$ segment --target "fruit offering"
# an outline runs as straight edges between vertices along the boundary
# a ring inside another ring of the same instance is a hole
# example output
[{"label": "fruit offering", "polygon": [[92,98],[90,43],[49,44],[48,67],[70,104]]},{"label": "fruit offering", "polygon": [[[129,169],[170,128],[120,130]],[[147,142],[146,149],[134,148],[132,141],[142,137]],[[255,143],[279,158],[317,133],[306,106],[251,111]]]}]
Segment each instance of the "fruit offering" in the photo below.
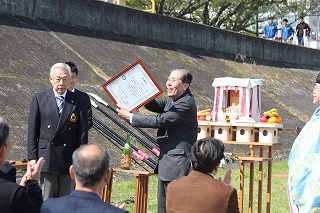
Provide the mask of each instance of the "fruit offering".
[{"label": "fruit offering", "polygon": [[280,123],[282,122],[282,118],[279,115],[277,109],[272,109],[263,113],[263,116],[260,117],[260,122],[276,123]]},{"label": "fruit offering", "polygon": [[205,120],[211,120],[210,111],[212,110],[208,109],[206,109],[204,110],[198,111],[197,114],[197,119],[200,120],[204,121]]}]

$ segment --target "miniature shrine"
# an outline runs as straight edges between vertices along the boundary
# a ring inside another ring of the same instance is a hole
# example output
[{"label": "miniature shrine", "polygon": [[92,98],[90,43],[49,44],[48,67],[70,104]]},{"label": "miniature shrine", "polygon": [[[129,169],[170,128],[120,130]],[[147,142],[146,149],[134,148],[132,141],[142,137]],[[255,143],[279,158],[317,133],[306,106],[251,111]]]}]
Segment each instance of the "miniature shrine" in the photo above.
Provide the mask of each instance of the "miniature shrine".
[{"label": "miniature shrine", "polygon": [[[276,109],[272,109],[264,114],[265,116],[264,122],[260,122],[261,118],[261,95],[262,79],[236,78],[226,77],[224,78],[215,78],[212,84],[214,88],[214,104],[209,115],[203,119],[198,121],[199,132],[198,133],[198,139],[209,137],[214,137],[221,140],[224,144],[245,145],[250,148],[250,156],[236,156],[240,166],[240,180],[239,203],[239,208],[241,213],[243,212],[244,192],[245,194],[244,181],[244,176],[245,164],[249,164],[250,169],[249,186],[249,196],[248,212],[253,212],[254,163],[259,163],[258,188],[258,193],[257,212],[261,212],[262,210],[263,179],[262,175],[263,169],[263,162],[267,162],[268,166],[266,197],[266,212],[270,212],[271,197],[272,145],[278,142],[278,131],[283,128],[282,121]],[[255,153],[256,148],[260,151]],[[269,121],[269,116],[272,117]]]}]

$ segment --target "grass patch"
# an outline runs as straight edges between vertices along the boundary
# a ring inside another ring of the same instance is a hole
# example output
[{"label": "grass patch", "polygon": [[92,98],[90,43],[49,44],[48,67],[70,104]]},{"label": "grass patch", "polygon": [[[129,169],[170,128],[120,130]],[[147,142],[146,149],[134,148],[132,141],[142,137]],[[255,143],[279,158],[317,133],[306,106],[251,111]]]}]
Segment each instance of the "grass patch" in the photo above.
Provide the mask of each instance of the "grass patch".
[{"label": "grass patch", "polygon": [[[275,177],[276,174],[288,174],[287,160],[281,160],[283,161],[273,162],[272,173],[271,206],[271,213],[284,213],[289,212],[289,208],[288,204],[286,188],[287,179]],[[113,184],[111,202],[113,204],[127,202],[126,208],[129,212],[133,212],[134,208],[135,180],[133,176],[132,180],[126,181],[122,181],[114,182]],[[148,212],[157,213],[157,175],[152,175],[149,180],[148,195]],[[249,172],[249,163],[245,168],[244,200],[244,207],[243,212],[248,212]],[[267,172],[267,166],[265,163],[263,174],[263,185],[262,208],[262,212],[266,212],[266,194]],[[255,179],[254,189],[253,212],[257,212],[257,202],[258,168],[258,164],[255,165],[254,181]],[[238,168],[235,168],[233,172],[231,185],[239,191],[239,185],[240,177]],[[225,168],[221,168],[218,172],[217,177],[223,177],[225,172]]]}]

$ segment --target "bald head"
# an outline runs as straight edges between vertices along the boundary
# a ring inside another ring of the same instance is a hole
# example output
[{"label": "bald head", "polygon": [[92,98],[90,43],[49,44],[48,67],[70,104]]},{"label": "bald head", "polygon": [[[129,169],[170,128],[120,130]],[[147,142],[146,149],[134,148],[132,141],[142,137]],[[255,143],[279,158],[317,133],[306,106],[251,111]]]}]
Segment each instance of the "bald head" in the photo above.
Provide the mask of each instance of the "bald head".
[{"label": "bald head", "polygon": [[105,173],[109,170],[110,159],[107,150],[97,145],[89,144],[91,145],[85,145],[79,148],[74,152],[72,157],[74,170],[75,178],[83,187],[89,187],[93,186],[104,178]]}]

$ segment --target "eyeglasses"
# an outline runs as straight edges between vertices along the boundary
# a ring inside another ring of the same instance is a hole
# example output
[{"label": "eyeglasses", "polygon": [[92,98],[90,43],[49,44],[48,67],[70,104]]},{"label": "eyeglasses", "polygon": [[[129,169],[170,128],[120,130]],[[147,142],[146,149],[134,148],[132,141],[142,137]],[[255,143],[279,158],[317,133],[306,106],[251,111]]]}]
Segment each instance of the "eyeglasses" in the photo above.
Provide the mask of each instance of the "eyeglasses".
[{"label": "eyeglasses", "polygon": [[182,79],[178,79],[174,77],[168,77],[167,82],[175,82],[180,80]]}]

